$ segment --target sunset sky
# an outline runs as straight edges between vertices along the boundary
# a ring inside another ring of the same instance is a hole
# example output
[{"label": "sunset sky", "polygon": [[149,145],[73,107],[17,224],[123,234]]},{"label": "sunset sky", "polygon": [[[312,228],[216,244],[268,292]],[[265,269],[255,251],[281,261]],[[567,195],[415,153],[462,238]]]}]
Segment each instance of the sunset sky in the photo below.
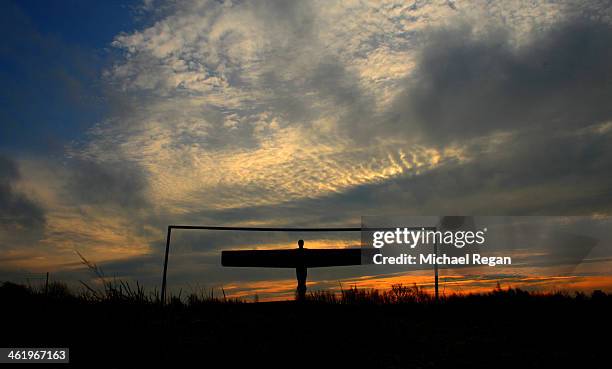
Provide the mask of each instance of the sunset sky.
[{"label": "sunset sky", "polygon": [[[329,227],[360,227],[362,215],[587,215],[609,226],[612,201],[612,9],[608,1],[289,1],[111,1],[98,3],[67,1],[1,1],[0,18],[3,40],[0,46],[0,280],[24,281],[49,271],[52,277],[70,283],[94,278],[82,264],[77,251],[111,276],[141,282],[150,288],[159,287],[167,224]],[[168,285],[174,289],[223,288],[234,296],[292,296],[295,285],[294,270],[224,269],[220,267],[220,249],[294,247],[298,237],[304,237],[308,247],[358,247],[360,234],[302,235],[178,231],[174,234]],[[455,271],[444,276],[447,291],[483,291],[501,285],[541,289],[612,289],[612,246],[600,242],[578,267],[567,270],[532,262],[491,273]],[[310,288],[338,289],[340,285],[386,288],[393,283],[432,285],[431,271],[394,272],[356,267],[309,271]]]}]

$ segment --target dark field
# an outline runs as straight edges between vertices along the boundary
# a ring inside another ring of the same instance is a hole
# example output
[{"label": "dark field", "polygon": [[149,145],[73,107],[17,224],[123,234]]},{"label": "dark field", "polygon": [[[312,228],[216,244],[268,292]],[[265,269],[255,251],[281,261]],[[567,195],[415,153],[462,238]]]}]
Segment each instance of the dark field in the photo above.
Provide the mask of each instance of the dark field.
[{"label": "dark field", "polygon": [[496,290],[484,295],[452,296],[436,302],[417,288],[399,286],[387,293],[347,290],[339,298],[325,293],[313,294],[307,302],[244,303],[192,296],[183,302],[175,299],[162,310],[154,296],[147,297],[142,290],[122,287],[95,294],[91,292],[74,297],[62,284],[52,284],[46,292],[5,282],[0,289],[0,301],[2,305],[2,347],[69,347],[71,364],[86,367],[136,367],[164,364],[168,367],[327,367],[417,368],[434,367],[520,367],[576,367],[607,366],[610,359],[610,347],[612,295],[596,291],[592,295],[574,294],[532,294],[518,290]]}]

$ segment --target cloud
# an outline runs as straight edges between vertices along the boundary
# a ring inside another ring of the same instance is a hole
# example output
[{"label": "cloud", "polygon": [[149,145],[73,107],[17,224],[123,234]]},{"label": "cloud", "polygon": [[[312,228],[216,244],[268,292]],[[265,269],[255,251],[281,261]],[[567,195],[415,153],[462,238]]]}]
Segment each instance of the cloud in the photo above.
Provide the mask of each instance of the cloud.
[{"label": "cloud", "polygon": [[37,203],[26,195],[15,188],[15,184],[20,178],[20,171],[15,161],[8,157],[0,155],[0,229],[2,232],[2,240],[31,240],[41,236],[45,226],[45,212]]},{"label": "cloud", "polygon": [[66,182],[67,195],[74,202],[81,205],[103,205],[114,204],[127,210],[143,208],[149,205],[145,194],[147,183],[143,170],[139,167],[128,162],[108,163],[84,160],[74,160],[69,170],[70,176]]},{"label": "cloud", "polygon": [[[403,12],[416,12],[411,7],[369,6],[362,9],[353,6],[323,3],[284,4],[263,1],[251,3],[223,4],[209,2],[189,2],[176,7],[165,17],[147,29],[118,36],[113,44],[125,52],[124,58],[107,71],[108,80],[135,100],[134,109],[100,124],[92,133],[89,141],[76,157],[92,157],[101,162],[130,161],[145,169],[150,186],[148,194],[154,203],[164,205],[175,216],[208,208],[221,209],[276,204],[307,197],[313,198],[402,175],[414,175],[432,168],[442,161],[462,155],[454,150],[439,150],[421,145],[398,147],[396,141],[385,145],[358,146],[336,130],[337,122],[372,117],[371,110],[377,110],[379,102],[388,99],[389,90],[409,68],[410,62],[401,63],[401,55],[408,55],[410,31],[421,16],[409,20]],[[369,22],[367,32],[336,34],[338,21],[354,28],[360,25],[347,15]],[[380,35],[388,31],[398,34],[393,40],[384,40]],[[384,23],[382,30],[374,27],[379,21]]]},{"label": "cloud", "polygon": [[[319,224],[344,219],[355,221],[363,213],[389,211],[464,212],[507,213],[543,211],[580,212],[606,209],[605,203],[593,204],[606,182],[599,169],[607,164],[606,100],[609,89],[600,81],[589,85],[595,75],[610,73],[602,67],[609,56],[604,45],[609,36],[607,23],[571,13],[563,4],[526,7],[520,2],[486,6],[458,3],[459,12],[426,1],[400,7],[381,3],[376,6],[317,2],[279,6],[273,2],[228,4],[192,2],[174,6],[150,28],[118,36],[113,44],[125,52],[124,58],[107,71],[108,80],[134,99],[134,108],[101,124],[91,132],[90,141],[75,155],[103,163],[129,162],[144,172],[146,197],[162,209],[158,216],[189,222],[306,222]],[[571,185],[561,186],[558,181],[573,178],[593,191],[579,196]],[[574,71],[572,78],[564,78],[566,71]],[[579,42],[596,37],[594,43]],[[552,147],[572,147],[553,151]]]},{"label": "cloud", "polygon": [[582,16],[570,16],[536,33],[529,39],[517,44],[507,29],[495,27],[478,32],[468,23],[430,31],[414,72],[407,80],[407,86],[388,113],[391,127],[416,135],[421,135],[429,142],[441,145],[500,132],[513,132],[539,128],[540,132],[577,129],[612,120],[612,108],[609,103],[612,97],[612,73],[608,67],[612,62],[612,52],[608,46],[612,41],[612,26],[608,21],[596,20]]}]

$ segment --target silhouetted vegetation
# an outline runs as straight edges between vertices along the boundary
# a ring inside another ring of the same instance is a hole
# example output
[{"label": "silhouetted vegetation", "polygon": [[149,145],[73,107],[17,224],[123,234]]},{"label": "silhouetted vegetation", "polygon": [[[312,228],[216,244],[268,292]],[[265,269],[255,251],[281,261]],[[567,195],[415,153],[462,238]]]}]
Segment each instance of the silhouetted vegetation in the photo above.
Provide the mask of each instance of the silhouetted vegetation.
[{"label": "silhouetted vegetation", "polygon": [[[488,293],[444,294],[436,301],[433,295],[417,284],[410,285],[394,284],[389,290],[363,289],[354,286],[337,292],[322,290],[309,291],[305,301],[309,304],[360,305],[420,304],[439,304],[473,301],[501,301],[509,302],[532,301],[574,301],[578,302],[591,300],[602,301],[612,300],[612,295],[600,290],[594,290],[590,295],[580,291],[571,293],[567,291],[549,292],[532,292],[518,288],[503,288],[499,285]],[[80,282],[84,287],[81,291],[73,292],[62,282],[52,281],[45,288],[4,282],[0,288],[1,297],[12,299],[26,299],[37,300],[44,299],[49,301],[110,304],[129,304],[145,306],[155,306],[160,305],[159,291],[155,290],[148,292],[137,282],[131,283],[114,278],[110,279],[100,276],[100,288],[92,287],[84,282]],[[190,308],[211,304],[239,304],[259,302],[258,297],[254,300],[227,297],[224,290],[203,289],[184,295],[182,291],[167,297],[167,306]]]},{"label": "silhouetted vegetation", "polygon": [[184,363],[195,360],[208,365],[217,361],[239,366],[282,365],[319,367],[323,365],[382,367],[507,367],[511,366],[536,367],[592,363],[607,356],[607,340],[599,338],[610,333],[612,295],[599,291],[591,293],[535,293],[517,289],[497,289],[485,294],[447,295],[437,302],[419,286],[396,285],[388,291],[347,288],[338,293],[314,290],[302,304],[293,301],[252,303],[225,297],[224,291],[203,291],[183,296],[179,293],[171,297],[165,307],[160,306],[158,291],[146,292],[140,285],[104,278],[97,287],[85,285],[80,292],[70,291],[63,283],[51,282],[46,289],[5,282],[0,286],[0,299],[4,312],[2,316],[2,347],[71,347],[71,362],[85,366],[100,365],[119,367],[135,364]]}]

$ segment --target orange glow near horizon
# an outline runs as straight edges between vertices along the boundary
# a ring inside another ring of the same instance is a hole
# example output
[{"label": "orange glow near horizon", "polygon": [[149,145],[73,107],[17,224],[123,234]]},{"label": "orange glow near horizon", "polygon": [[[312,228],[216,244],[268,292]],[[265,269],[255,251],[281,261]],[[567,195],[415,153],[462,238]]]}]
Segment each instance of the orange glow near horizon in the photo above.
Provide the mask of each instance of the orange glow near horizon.
[{"label": "orange glow near horizon", "polygon": [[[589,293],[595,290],[612,291],[612,276],[520,276],[494,279],[485,276],[467,275],[448,275],[440,278],[439,291],[441,295],[488,293],[495,289],[499,283],[502,289],[511,288],[518,288],[534,292],[549,293],[562,291],[571,292],[577,291]],[[309,291],[326,290],[335,293],[340,293],[340,289],[347,289],[355,287],[359,289],[375,289],[381,291],[389,290],[393,285],[402,284],[406,286],[415,285],[427,292],[433,294],[434,288],[434,282],[431,274],[401,274],[402,275],[367,276],[337,281],[312,281],[308,283]],[[259,301],[273,301],[293,299],[296,283],[294,279],[234,283],[223,287],[228,297],[248,300],[257,294]]]}]

